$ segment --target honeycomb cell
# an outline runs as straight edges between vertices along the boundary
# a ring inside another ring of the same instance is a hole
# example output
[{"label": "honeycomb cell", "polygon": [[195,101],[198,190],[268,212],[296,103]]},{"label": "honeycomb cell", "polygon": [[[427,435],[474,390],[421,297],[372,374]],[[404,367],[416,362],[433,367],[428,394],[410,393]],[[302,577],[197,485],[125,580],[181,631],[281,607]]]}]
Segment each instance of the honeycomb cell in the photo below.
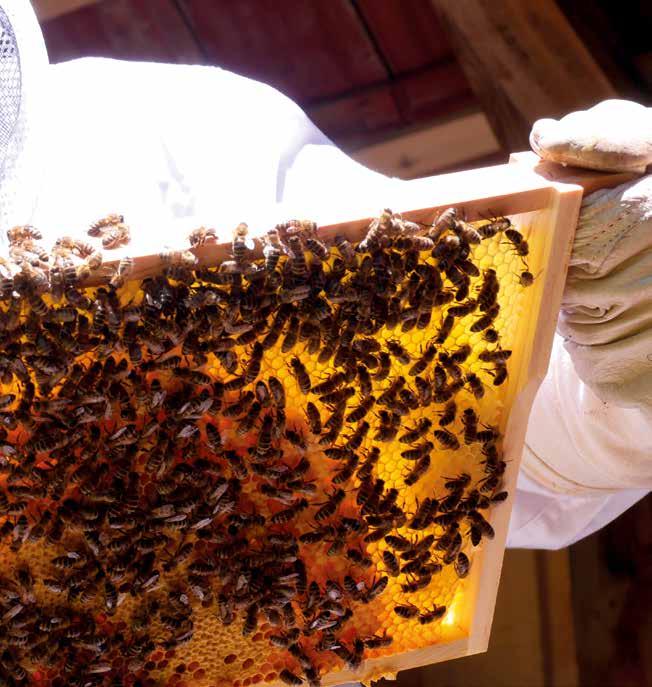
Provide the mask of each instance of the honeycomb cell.
[{"label": "honeycomb cell", "polygon": [[[2,303],[4,352],[0,354],[2,461],[0,468],[0,575],[19,590],[21,610],[0,599],[2,616],[28,629],[35,642],[10,649],[33,683],[72,684],[87,670],[106,671],[123,683],[246,686],[276,680],[284,669],[306,677],[312,665],[321,673],[359,665],[363,658],[387,656],[458,638],[468,632],[465,607],[470,578],[458,575],[458,554],[465,553],[474,572],[478,542],[491,535],[491,498],[502,491],[501,434],[509,382],[494,384],[513,367],[480,359],[481,352],[518,349],[520,317],[531,308],[535,291],[517,282],[525,263],[499,234],[469,249],[468,258],[481,272],[464,280],[453,265],[425,250],[414,254],[399,241],[348,257],[345,248],[330,248],[323,264],[308,248],[300,254],[281,254],[277,268],[282,283],[275,285],[262,260],[246,260],[238,276],[178,264],[166,274],[120,286],[37,294],[31,285],[15,284],[20,297]],[[309,296],[284,301],[283,290],[303,279],[311,284]],[[455,319],[447,336],[441,335],[450,308],[469,303],[470,312]],[[482,295],[490,268],[496,270],[499,288],[493,296]],[[403,571],[393,577],[381,556],[393,550]],[[393,612],[398,604],[414,604],[417,617],[403,620]],[[406,444],[400,438],[420,422],[428,424],[422,436]],[[485,328],[471,331],[494,303],[501,307]],[[376,400],[358,420],[346,420],[371,395]],[[317,408],[321,428],[315,432],[306,409],[309,401]],[[436,351],[417,374],[412,369],[435,341]],[[449,400],[457,404],[450,423],[440,424]],[[311,387],[335,379],[328,395],[315,393]],[[500,333],[498,343],[484,340],[489,323]],[[428,613],[444,605],[443,617],[427,624]],[[262,344],[284,316],[276,342]],[[286,343],[294,317],[298,325],[296,342]],[[531,255],[528,267],[537,274],[539,257]],[[272,376],[286,399],[274,397]],[[303,367],[300,374],[290,362],[295,355]],[[369,394],[361,380],[369,373]]]}]

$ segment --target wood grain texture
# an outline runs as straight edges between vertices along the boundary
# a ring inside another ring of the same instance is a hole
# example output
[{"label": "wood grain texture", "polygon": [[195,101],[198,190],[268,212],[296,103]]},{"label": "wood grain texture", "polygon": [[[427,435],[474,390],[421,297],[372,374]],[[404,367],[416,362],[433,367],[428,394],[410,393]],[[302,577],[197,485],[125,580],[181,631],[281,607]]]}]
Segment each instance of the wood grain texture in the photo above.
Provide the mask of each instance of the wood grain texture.
[{"label": "wood grain texture", "polygon": [[372,139],[403,128],[417,125],[447,116],[451,116],[474,106],[477,100],[466,84],[462,71],[456,62],[448,61],[413,72],[382,83],[356,89],[343,95],[321,100],[306,107],[306,111],[314,123],[347,150],[368,143]]},{"label": "wood grain texture", "polygon": [[[357,5],[392,71],[397,75],[451,59],[452,51],[446,32],[429,0],[353,0]],[[461,81],[465,83],[464,76]]]},{"label": "wood grain texture", "polygon": [[579,679],[573,613],[573,600],[569,553],[567,548],[557,551],[535,551],[539,594],[544,666],[547,685],[562,685],[566,687],[579,687]]},{"label": "wood grain texture", "polygon": [[140,60],[177,63],[200,63],[202,58],[193,37],[183,22],[172,0],[103,0],[102,2],[85,7],[75,12],[44,22],[42,28],[51,63],[87,56],[99,56],[130,60]]},{"label": "wood grain texture", "polygon": [[32,0],[32,5],[39,21],[45,21],[79,9],[85,6],[93,4],[100,0]]},{"label": "wood grain texture", "polygon": [[493,125],[496,135],[507,150],[526,148],[531,125],[537,118],[559,116],[572,110],[584,108],[600,100],[617,96],[614,88],[576,34],[553,0],[539,0],[532,2],[517,0],[431,0],[447,30],[453,49],[472,87]]},{"label": "wood grain texture", "polygon": [[577,653],[582,685],[599,685],[603,687],[648,687],[652,682],[652,529],[652,493],[648,495],[601,530],[571,546],[573,600],[576,631]]},{"label": "wood grain texture", "polygon": [[388,175],[406,179],[417,178],[468,161],[491,155],[500,152],[500,147],[483,112],[471,112],[461,116],[437,122],[432,125],[396,136],[376,144],[359,148],[351,153],[356,160],[373,169]]},{"label": "wood grain texture", "polygon": [[385,80],[388,75],[348,0],[329,0],[325,2],[306,2],[302,0],[239,0],[235,3],[231,0],[180,0],[204,53],[211,63],[266,82],[282,90],[288,95],[304,104],[316,99]]}]

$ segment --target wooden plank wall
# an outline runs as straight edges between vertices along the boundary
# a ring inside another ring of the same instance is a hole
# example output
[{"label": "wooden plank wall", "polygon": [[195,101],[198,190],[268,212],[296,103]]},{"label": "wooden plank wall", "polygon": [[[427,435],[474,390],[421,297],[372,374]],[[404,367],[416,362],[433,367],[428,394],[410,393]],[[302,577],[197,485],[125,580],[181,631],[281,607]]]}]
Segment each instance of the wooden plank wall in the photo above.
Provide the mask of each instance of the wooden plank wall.
[{"label": "wooden plank wall", "polygon": [[571,548],[575,629],[578,640],[578,661],[582,685],[599,685],[603,687],[651,687],[652,682],[652,493],[606,527]]}]

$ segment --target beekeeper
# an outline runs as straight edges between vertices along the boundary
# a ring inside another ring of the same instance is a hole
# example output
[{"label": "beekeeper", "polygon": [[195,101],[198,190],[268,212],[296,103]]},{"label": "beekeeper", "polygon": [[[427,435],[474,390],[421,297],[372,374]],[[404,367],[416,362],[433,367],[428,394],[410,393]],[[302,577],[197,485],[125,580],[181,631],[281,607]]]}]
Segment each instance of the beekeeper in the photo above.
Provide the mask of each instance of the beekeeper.
[{"label": "beekeeper", "polygon": [[[376,214],[379,206],[401,207],[401,200],[416,183],[390,179],[362,167],[333,146],[292,101],[269,86],[217,68],[84,59],[50,66],[36,19],[26,0],[0,0],[2,31],[18,51],[5,50],[0,58],[0,230],[28,221],[42,229],[48,246],[59,234],[82,234],[89,222],[111,212],[123,212],[133,230],[132,254],[158,251],[163,244],[176,245],[194,227],[205,224],[227,230],[244,220],[261,231],[280,219],[301,215],[327,222],[329,216]],[[592,194],[584,199],[549,370],[532,410],[509,535],[510,547],[563,548],[605,525],[646,494],[652,484],[652,176],[644,176],[617,188]],[[652,163],[652,110],[627,101],[609,101],[557,121],[537,121],[531,136],[533,148],[544,158],[594,169],[621,170]]]}]

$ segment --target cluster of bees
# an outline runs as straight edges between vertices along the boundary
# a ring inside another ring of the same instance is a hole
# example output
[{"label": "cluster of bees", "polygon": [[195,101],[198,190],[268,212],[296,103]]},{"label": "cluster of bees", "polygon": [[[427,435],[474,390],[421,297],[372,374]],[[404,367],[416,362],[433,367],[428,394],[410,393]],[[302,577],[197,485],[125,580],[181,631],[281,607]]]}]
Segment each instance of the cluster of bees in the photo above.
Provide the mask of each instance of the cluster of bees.
[{"label": "cluster of bees", "polygon": [[[365,238],[357,245],[340,236],[327,247],[310,221],[291,221],[267,232],[261,258],[252,252],[244,223],[235,230],[231,259],[216,267],[200,267],[192,250],[161,253],[162,273],[126,285],[134,263],[127,258],[108,270],[94,247],[65,237],[47,254],[34,227],[17,227],[9,232],[11,261],[2,263],[0,335],[0,543],[17,560],[12,576],[0,579],[0,673],[2,684],[23,684],[33,672],[64,676],[65,685],[124,684],[125,677],[138,681],[154,648],[173,649],[192,641],[198,607],[248,637],[264,621],[274,629],[269,641],[285,658],[278,676],[285,684],[318,686],[324,665],[358,669],[368,651],[389,647],[393,639],[385,632],[357,633],[356,611],[379,600],[395,577],[404,599],[392,609],[398,617],[424,625],[439,621],[447,606],[421,607],[410,600],[449,565],[461,579],[470,572],[469,548],[494,535],[486,511],[508,495],[501,487],[504,470],[498,428],[483,424],[474,402],[505,382],[510,351],[502,348],[494,323],[500,311],[498,278],[492,268],[481,272],[471,259],[474,245],[500,234],[524,260],[529,250],[525,238],[503,217],[474,228],[450,208],[431,225],[417,225],[387,211],[372,222]],[[478,480],[465,471],[445,479],[441,490],[408,507],[404,492],[431,474],[437,453],[457,450],[477,446],[482,475]],[[466,369],[473,348],[446,344],[456,323],[466,317],[483,339],[481,373]],[[130,233],[121,216],[113,215],[94,224],[88,232],[109,248],[124,244]],[[378,476],[383,447],[396,440],[401,446],[402,484],[392,484]],[[428,332],[428,342],[418,355],[408,352],[400,338],[411,330]],[[35,543],[52,553],[46,565],[31,569],[22,553]],[[218,241],[215,231],[202,228],[190,234],[191,248]],[[84,278],[105,269],[106,285],[84,289]],[[117,630],[114,619],[131,607],[127,628]],[[338,574],[325,578],[317,568],[325,559]],[[534,280],[526,265],[518,280],[526,287]],[[268,365],[281,355],[288,374]]]}]

